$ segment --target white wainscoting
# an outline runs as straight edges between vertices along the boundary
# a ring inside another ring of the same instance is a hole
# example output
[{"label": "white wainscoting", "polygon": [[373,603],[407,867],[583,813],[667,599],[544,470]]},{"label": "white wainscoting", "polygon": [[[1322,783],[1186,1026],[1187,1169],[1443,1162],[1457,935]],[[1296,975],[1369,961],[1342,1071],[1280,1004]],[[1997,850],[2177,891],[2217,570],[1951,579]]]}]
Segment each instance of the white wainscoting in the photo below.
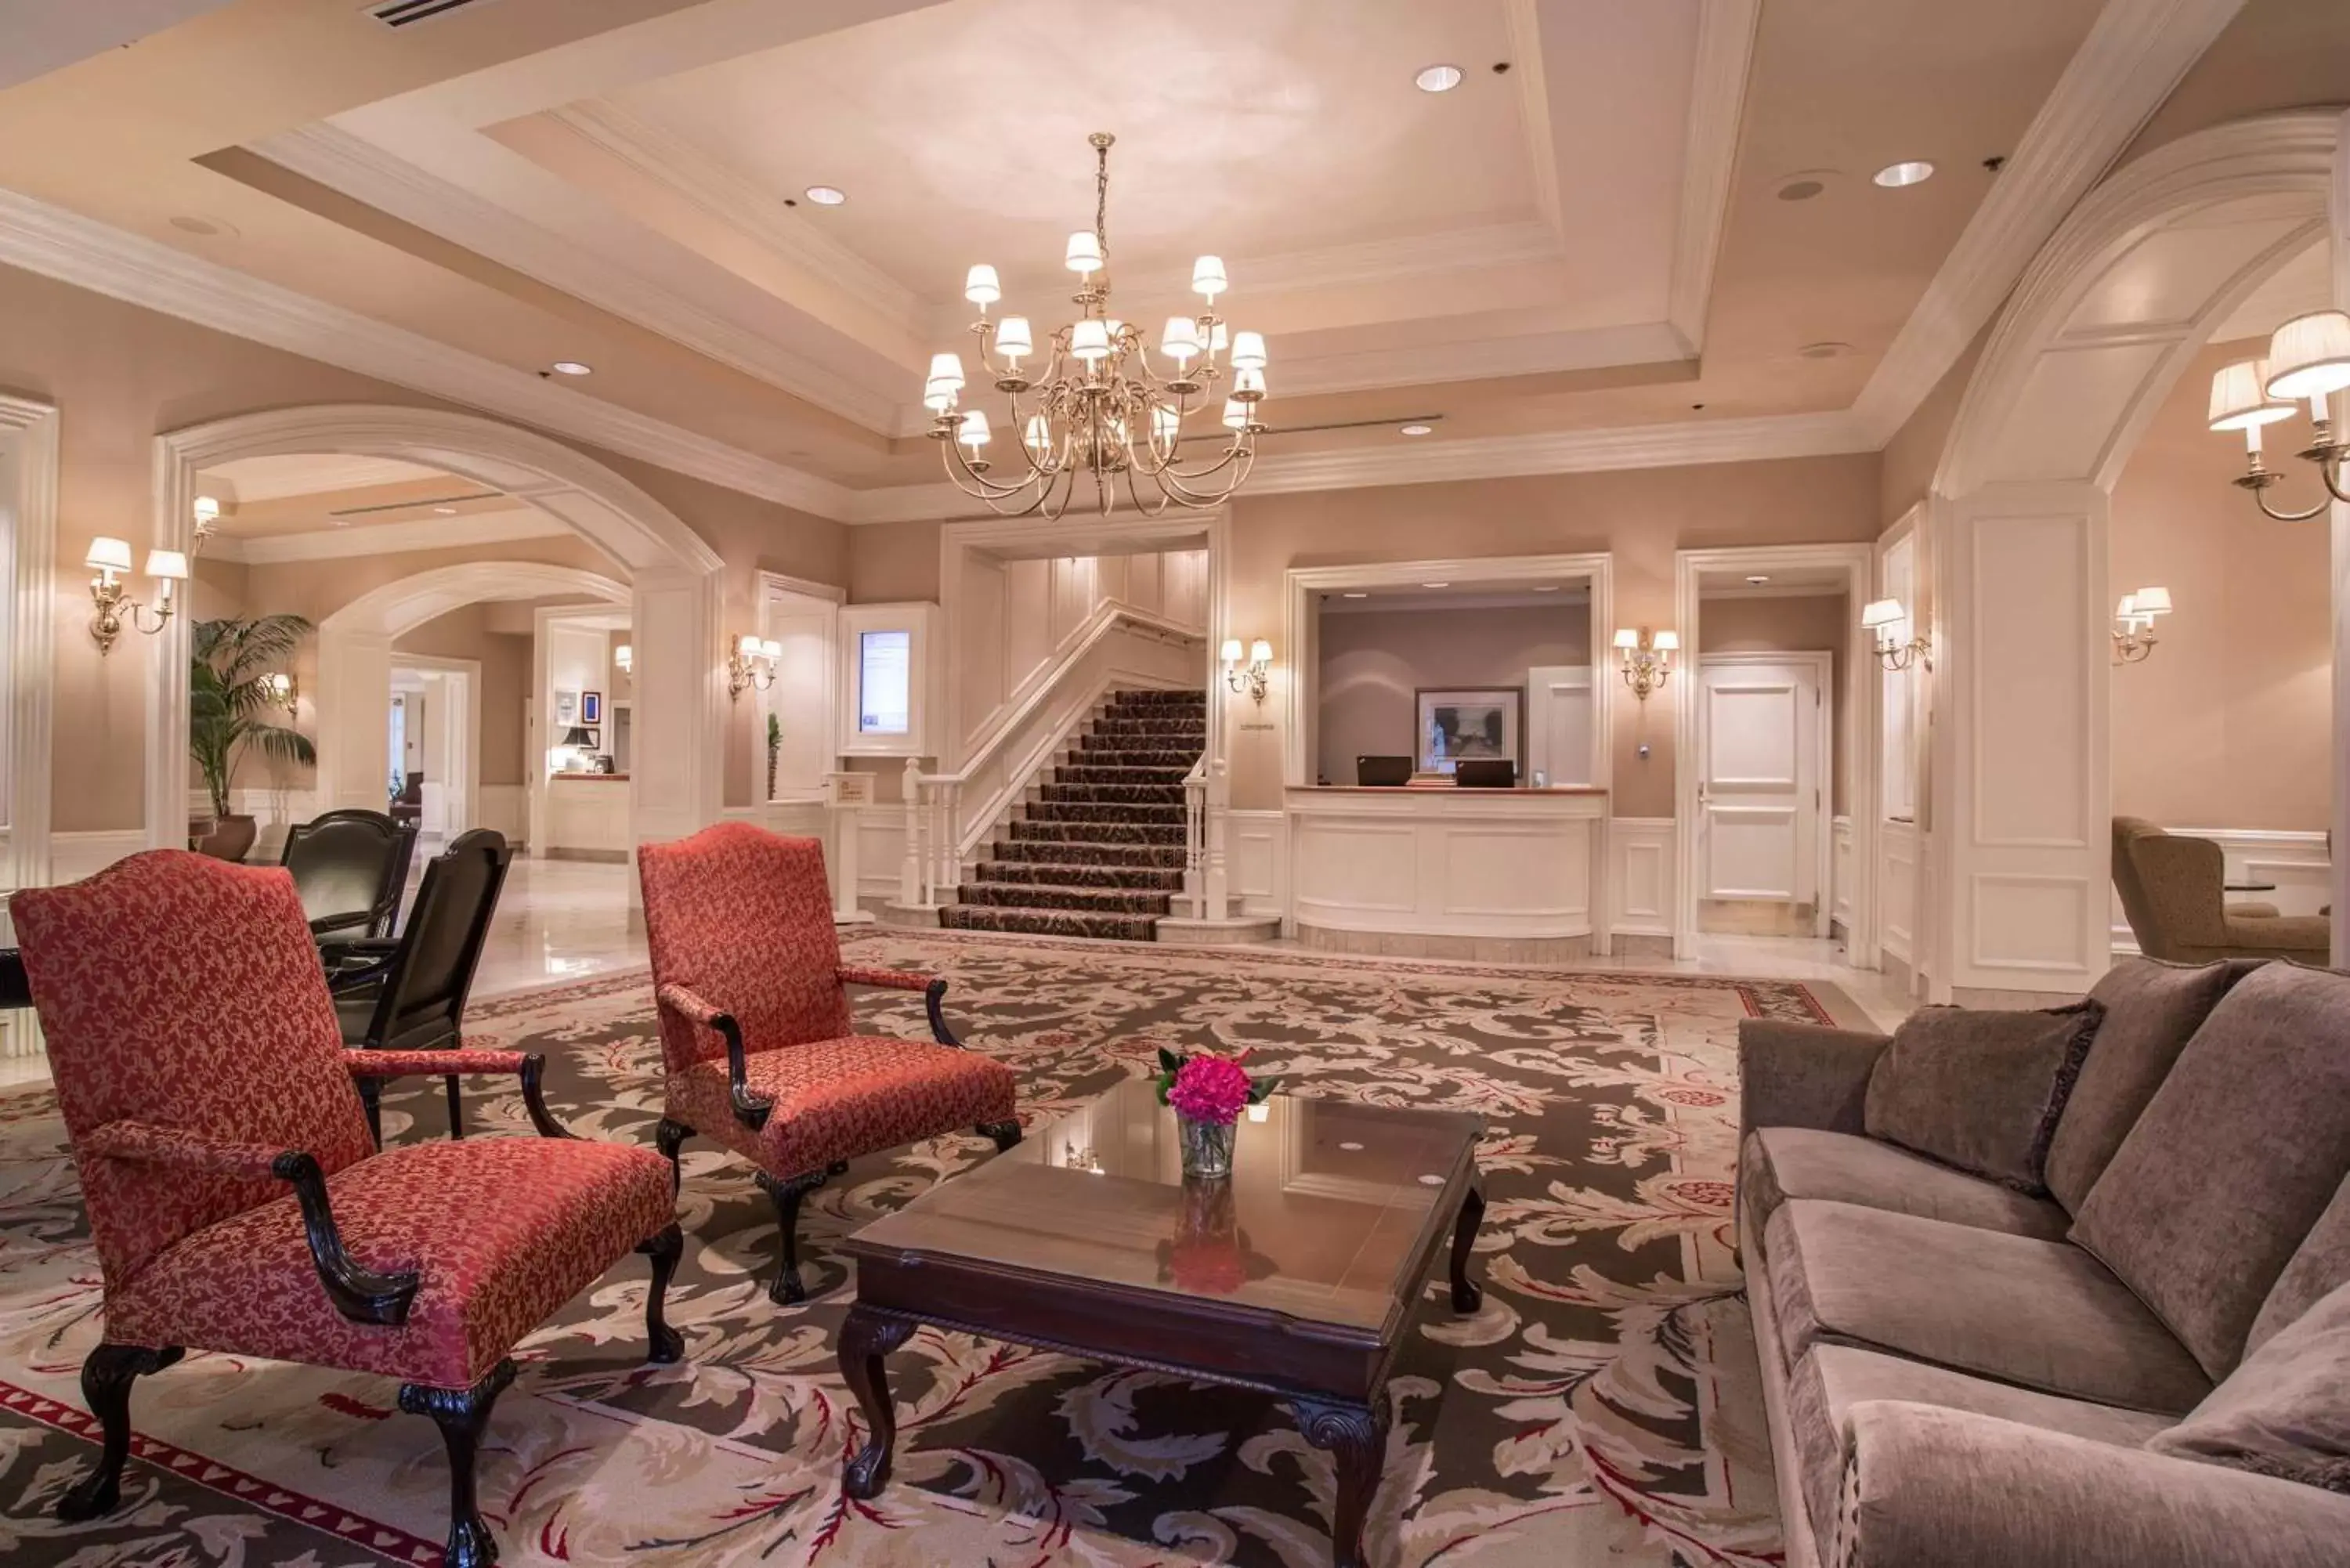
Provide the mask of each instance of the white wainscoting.
[{"label": "white wainscoting", "polygon": [[[2315,916],[2331,901],[2331,861],[2324,832],[2186,827],[2169,827],[2165,830],[2178,836],[2212,840],[2223,848],[2226,882],[2268,882],[2277,884],[2274,890],[2226,893],[2227,903],[2259,902],[2272,904],[2285,916]],[[2125,915],[2117,893],[2110,893],[2113,950],[2130,954],[2139,950]]]},{"label": "white wainscoting", "polygon": [[80,880],[112,864],[148,847],[144,828],[53,833],[51,836],[52,881],[60,884]]},{"label": "white wainscoting", "polygon": [[1287,918],[1288,834],[1286,813],[1277,810],[1230,810],[1225,815],[1228,887],[1241,914],[1251,917]]},{"label": "white wainscoting", "polygon": [[1614,817],[1609,822],[1609,908],[1614,935],[1670,937],[1676,835],[1675,819]]},{"label": "white wainscoting", "polygon": [[1915,967],[1915,929],[1918,881],[1918,836],[1915,823],[1889,820],[1880,823],[1878,836],[1880,868],[1877,906],[1878,942],[1883,951],[1908,966]]},{"label": "white wainscoting", "polygon": [[1852,930],[1855,877],[1853,820],[1847,815],[1836,815],[1832,820],[1831,890],[1830,909],[1832,920],[1842,927],[1848,939]]},{"label": "white wainscoting", "polygon": [[902,807],[895,802],[865,809],[857,815],[858,855],[858,898],[895,898],[899,895],[906,845]]}]

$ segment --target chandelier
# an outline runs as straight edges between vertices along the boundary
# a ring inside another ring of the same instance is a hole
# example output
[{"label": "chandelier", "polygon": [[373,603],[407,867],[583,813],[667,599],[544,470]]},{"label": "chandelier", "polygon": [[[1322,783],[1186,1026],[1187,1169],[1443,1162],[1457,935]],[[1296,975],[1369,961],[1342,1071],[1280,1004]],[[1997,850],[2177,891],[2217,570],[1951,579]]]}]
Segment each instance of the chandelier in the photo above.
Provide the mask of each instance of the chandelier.
[{"label": "chandelier", "polygon": [[2297,455],[2314,464],[2331,498],[2350,504],[2342,469],[2350,443],[2336,437],[2330,417],[2330,396],[2350,386],[2350,314],[2328,310],[2287,320],[2273,335],[2268,358],[2230,363],[2214,374],[2209,406],[2209,427],[2215,431],[2243,431],[2248,451],[2247,472],[2231,483],[2249,491],[2263,514],[2280,521],[2297,522],[2314,518],[2327,507],[2325,499],[2300,512],[2281,512],[2270,504],[2264,492],[2283,480],[2285,474],[2265,468],[2262,456],[2262,426],[2295,417],[2297,400],[2305,399],[2314,427],[2314,442]]},{"label": "chandelier", "polygon": [[[1191,288],[1208,302],[1201,313],[1170,317],[1154,348],[1136,325],[1110,317],[1106,223],[1110,133],[1088,138],[1097,155],[1095,226],[1070,234],[1064,265],[1078,275],[1077,317],[1038,345],[1026,317],[988,317],[1003,289],[993,265],[971,266],[964,296],[980,312],[972,326],[979,377],[1003,397],[1005,442],[983,409],[964,406],[965,372],[959,354],[934,355],[924,395],[948,476],[962,490],[1003,515],[1059,517],[1087,491],[1098,514],[1112,513],[1119,487],[1145,515],[1218,505],[1240,487],[1253,465],[1265,383],[1266,351],[1260,333],[1228,330],[1213,304],[1228,284],[1221,258],[1203,254],[1194,263]],[[991,446],[1017,454],[1000,465],[987,456]],[[1229,369],[1230,391],[1217,396]]]}]

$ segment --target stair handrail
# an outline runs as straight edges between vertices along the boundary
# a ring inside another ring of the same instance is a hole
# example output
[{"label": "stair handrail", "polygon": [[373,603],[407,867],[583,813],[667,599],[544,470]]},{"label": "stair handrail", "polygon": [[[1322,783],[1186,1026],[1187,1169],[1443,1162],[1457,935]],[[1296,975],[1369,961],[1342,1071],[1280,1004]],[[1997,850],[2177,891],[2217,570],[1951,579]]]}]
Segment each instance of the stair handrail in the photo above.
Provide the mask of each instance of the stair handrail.
[{"label": "stair handrail", "polygon": [[1182,891],[1192,917],[1198,919],[1204,910],[1208,809],[1208,777],[1207,756],[1204,749],[1183,780],[1185,812],[1185,851]]},{"label": "stair handrail", "polygon": [[1117,630],[1138,631],[1178,646],[1193,643],[1205,649],[1206,633],[1120,600],[1107,599],[1092,613],[1085,628],[1057,654],[1054,666],[1020,702],[990,725],[956,769],[924,772],[918,758],[908,757],[902,775],[905,849],[900,874],[900,903],[911,908],[934,908],[961,884],[966,827],[961,819],[962,786],[995,761],[995,755],[1057,691],[1096,646]]}]

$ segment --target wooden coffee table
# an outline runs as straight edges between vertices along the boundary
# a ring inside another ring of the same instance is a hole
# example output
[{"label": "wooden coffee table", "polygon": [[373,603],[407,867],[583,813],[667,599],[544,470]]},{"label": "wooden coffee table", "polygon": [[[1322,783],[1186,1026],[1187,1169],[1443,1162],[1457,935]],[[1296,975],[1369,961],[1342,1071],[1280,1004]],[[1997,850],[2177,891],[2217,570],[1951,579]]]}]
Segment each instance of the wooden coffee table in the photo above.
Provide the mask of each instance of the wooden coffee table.
[{"label": "wooden coffee table", "polygon": [[1450,1233],[1451,1301],[1456,1312],[1474,1312],[1482,1297],[1467,1269],[1483,1209],[1472,1152],[1483,1125],[1477,1116],[1274,1096],[1241,1124],[1230,1180],[1187,1183],[1180,1177],[1177,1126],[1149,1081],[1130,1081],[979,1168],[935,1186],[901,1210],[861,1229],[846,1244],[858,1262],[858,1296],[840,1334],[838,1358],[871,1434],[845,1465],[844,1491],[870,1499],[887,1484],[896,1431],[884,1358],[923,1324],[1273,1395],[1288,1404],[1308,1441],[1333,1453],[1337,1484],[1333,1531],[1336,1568],[1361,1568],[1361,1532],[1379,1477],[1388,1418],[1383,1387],[1435,1255]]}]

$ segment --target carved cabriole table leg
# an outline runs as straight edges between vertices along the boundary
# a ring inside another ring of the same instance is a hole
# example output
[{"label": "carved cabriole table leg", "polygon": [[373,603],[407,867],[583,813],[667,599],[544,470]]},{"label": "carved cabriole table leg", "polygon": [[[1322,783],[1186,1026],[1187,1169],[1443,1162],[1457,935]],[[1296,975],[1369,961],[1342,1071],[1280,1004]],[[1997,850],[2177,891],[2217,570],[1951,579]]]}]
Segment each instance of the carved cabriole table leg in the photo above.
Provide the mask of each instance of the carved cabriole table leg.
[{"label": "carved cabriole table leg", "polygon": [[1290,1403],[1300,1430],[1311,1444],[1332,1453],[1336,1482],[1332,1522],[1333,1568],[1366,1568],[1361,1537],[1379,1478],[1388,1426],[1384,1390],[1377,1390],[1369,1406],[1295,1399]]},{"label": "carved cabriole table leg", "polygon": [[1458,1314],[1474,1313],[1482,1304],[1482,1288],[1469,1277],[1468,1269],[1471,1260],[1476,1235],[1484,1215],[1485,1202],[1480,1189],[1473,1180],[1467,1189],[1456,1221],[1451,1256],[1451,1281],[1452,1305]]},{"label": "carved cabriole table leg", "polygon": [[895,1436],[894,1410],[888,1385],[885,1357],[910,1338],[915,1325],[908,1320],[883,1315],[858,1305],[850,1310],[839,1332],[837,1355],[840,1368],[866,1418],[868,1433],[865,1442],[844,1466],[843,1492],[851,1499],[868,1500],[877,1495],[888,1483]]}]

